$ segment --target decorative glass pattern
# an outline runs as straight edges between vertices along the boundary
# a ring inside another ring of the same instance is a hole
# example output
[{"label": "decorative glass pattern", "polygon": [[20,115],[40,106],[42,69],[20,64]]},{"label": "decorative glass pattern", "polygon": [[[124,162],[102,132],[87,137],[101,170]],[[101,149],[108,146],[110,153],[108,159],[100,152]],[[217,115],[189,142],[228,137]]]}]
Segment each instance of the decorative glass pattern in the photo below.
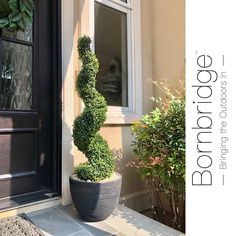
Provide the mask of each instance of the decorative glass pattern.
[{"label": "decorative glass pattern", "polygon": [[5,37],[16,39],[29,42],[32,42],[33,35],[32,32],[32,28],[33,28],[32,24],[28,24],[25,31],[17,30],[19,31],[12,31],[4,29],[2,31],[2,35]]},{"label": "decorative glass pattern", "polygon": [[97,82],[96,87],[99,92],[104,96],[109,106],[115,106],[128,107],[128,83],[127,48],[127,17],[125,13],[119,11],[95,2],[95,47],[96,55],[99,61],[100,66],[99,71],[97,75]]},{"label": "decorative glass pattern", "polygon": [[0,102],[2,110],[32,110],[32,47],[5,41],[2,41],[2,66],[1,87]]}]

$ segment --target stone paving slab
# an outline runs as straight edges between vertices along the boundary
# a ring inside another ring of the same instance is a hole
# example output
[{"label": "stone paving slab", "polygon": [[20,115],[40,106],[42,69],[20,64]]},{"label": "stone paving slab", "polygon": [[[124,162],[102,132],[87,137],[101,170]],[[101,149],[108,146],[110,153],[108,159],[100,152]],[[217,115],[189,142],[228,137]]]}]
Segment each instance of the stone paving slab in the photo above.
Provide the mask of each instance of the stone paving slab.
[{"label": "stone paving slab", "polygon": [[100,222],[85,222],[80,219],[73,205],[66,206],[59,206],[42,210],[27,214],[28,216],[41,231],[47,236],[183,236],[184,234],[147,217],[128,208],[124,206],[118,205],[117,206],[112,215],[105,220]]},{"label": "stone paving slab", "polygon": [[94,236],[90,232],[84,229],[81,225],[76,222],[68,215],[56,207],[46,209],[27,214],[28,216],[37,227],[47,236],[74,236],[78,235],[89,236]]}]

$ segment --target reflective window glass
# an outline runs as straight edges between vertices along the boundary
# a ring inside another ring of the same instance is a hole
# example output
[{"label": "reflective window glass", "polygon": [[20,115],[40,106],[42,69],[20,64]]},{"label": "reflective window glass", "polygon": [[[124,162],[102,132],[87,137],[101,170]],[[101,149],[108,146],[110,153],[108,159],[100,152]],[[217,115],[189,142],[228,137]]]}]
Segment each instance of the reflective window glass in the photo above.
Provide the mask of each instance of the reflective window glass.
[{"label": "reflective window glass", "polygon": [[0,89],[1,87],[0,101],[1,109],[12,110],[32,110],[32,47],[24,45],[18,44],[12,42],[2,41],[2,69],[1,84]]},{"label": "reflective window glass", "polygon": [[124,13],[111,8],[106,6],[99,3],[95,3],[95,52],[100,64],[99,71],[97,75],[97,88],[100,93],[104,96],[109,106],[117,106],[128,107],[128,80],[127,57],[127,15]]}]

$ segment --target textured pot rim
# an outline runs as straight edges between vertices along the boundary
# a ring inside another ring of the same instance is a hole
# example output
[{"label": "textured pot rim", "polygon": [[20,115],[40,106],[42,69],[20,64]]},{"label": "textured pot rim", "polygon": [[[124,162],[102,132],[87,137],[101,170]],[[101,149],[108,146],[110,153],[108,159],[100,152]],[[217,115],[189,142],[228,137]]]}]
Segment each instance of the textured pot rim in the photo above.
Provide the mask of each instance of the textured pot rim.
[{"label": "textured pot rim", "polygon": [[117,178],[111,180],[103,181],[105,182],[100,182],[86,181],[78,179],[76,175],[74,174],[70,176],[69,175],[69,179],[71,179],[73,181],[82,183],[86,184],[97,185],[101,184],[100,185],[108,184],[114,182],[116,182],[122,179],[122,177],[120,173],[116,172],[112,173],[117,175]]}]

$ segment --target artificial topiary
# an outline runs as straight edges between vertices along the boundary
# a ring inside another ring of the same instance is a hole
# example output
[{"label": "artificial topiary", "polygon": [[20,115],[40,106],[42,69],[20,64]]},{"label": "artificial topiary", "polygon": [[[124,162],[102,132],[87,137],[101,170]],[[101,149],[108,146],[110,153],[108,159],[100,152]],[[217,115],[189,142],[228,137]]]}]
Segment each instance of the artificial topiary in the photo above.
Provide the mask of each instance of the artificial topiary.
[{"label": "artificial topiary", "polygon": [[0,3],[0,29],[3,28],[13,31],[20,30],[25,30],[27,25],[33,21],[34,0],[1,0]]},{"label": "artificial topiary", "polygon": [[90,48],[91,40],[88,36],[84,36],[79,39],[78,48],[79,56],[83,63],[82,68],[78,76],[76,84],[76,89],[80,97],[84,100],[85,107],[82,114],[75,118],[74,122],[73,135],[74,143],[80,151],[84,153],[88,160],[86,163],[81,164],[75,168],[75,172],[78,178],[82,180],[99,181],[109,177],[114,171],[114,157],[106,142],[99,133],[100,128],[106,119],[107,105],[103,96],[95,89],[96,79],[96,75],[98,71],[99,65],[97,58]]}]

